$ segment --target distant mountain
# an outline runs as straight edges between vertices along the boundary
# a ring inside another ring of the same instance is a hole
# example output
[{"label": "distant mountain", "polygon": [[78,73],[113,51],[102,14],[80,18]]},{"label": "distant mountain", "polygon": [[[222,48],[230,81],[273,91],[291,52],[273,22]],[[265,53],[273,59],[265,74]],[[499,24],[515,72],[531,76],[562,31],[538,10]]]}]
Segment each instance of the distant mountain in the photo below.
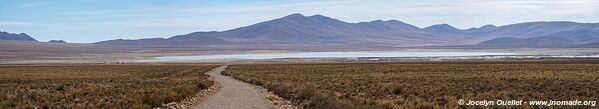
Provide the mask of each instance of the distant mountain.
[{"label": "distant mountain", "polygon": [[[469,34],[463,43],[466,44],[473,44],[480,43],[484,41],[505,37],[510,38],[518,38],[523,39],[536,37],[549,36],[556,33],[582,30],[598,30],[599,23],[580,23],[574,22],[556,21],[551,22],[533,22],[521,23],[509,25],[501,26],[494,29],[488,31]],[[577,36],[575,35],[567,35],[572,33],[562,34],[562,36]]]},{"label": "distant mountain", "polygon": [[448,24],[438,24],[436,25],[432,25],[428,27],[423,28],[422,30],[432,33],[434,33],[444,35],[456,35],[461,36],[469,34],[474,33],[484,32],[492,30],[496,28],[496,26],[492,25],[485,25],[479,28],[475,28],[475,27],[464,30],[459,29],[452,26]]},{"label": "distant mountain", "polygon": [[490,25],[485,25],[479,28],[471,28],[464,30],[463,31],[467,33],[473,33],[484,32],[495,29],[497,27],[494,25],[488,24]]},{"label": "distant mountain", "polygon": [[447,24],[436,24],[438,25],[433,25],[422,29],[425,31],[434,33],[443,34],[463,34],[464,31],[463,31],[452,26]]},{"label": "distant mountain", "polygon": [[26,41],[37,41],[37,40],[28,35],[24,33],[17,34],[13,33],[4,32],[0,32],[0,40],[9,40]]},{"label": "distant mountain", "polygon": [[52,40],[48,41],[48,43],[68,43],[66,41],[60,40]]},{"label": "distant mountain", "polygon": [[490,40],[479,43],[479,45],[490,45],[513,46],[568,46],[574,46],[587,45],[591,45],[595,43],[599,43],[599,32],[595,30],[589,29],[579,29],[581,30],[568,31],[564,31],[555,33],[545,36],[526,38],[517,38],[503,37]]},{"label": "distant mountain", "polygon": [[447,38],[435,33],[431,33],[424,31],[417,27],[397,20],[389,20],[387,21],[377,20],[369,22],[349,23],[321,15],[306,16],[299,14],[292,14],[281,18],[263,22],[248,26],[220,32],[196,32],[184,35],[176,36],[164,39],[114,40],[98,42],[95,44],[126,45],[150,45],[154,44],[161,45],[207,45],[230,44],[317,44],[321,45],[334,44],[370,44],[393,45],[407,45],[411,44],[418,45],[431,44],[450,41],[455,39]]},{"label": "distant mountain", "polygon": [[599,23],[582,23],[561,21],[543,22],[530,22],[507,25],[503,26],[485,25],[478,28],[472,28],[464,30],[458,29],[448,24],[440,24],[427,27],[421,28],[396,20],[377,20],[366,22],[350,23],[321,15],[305,16],[301,14],[292,14],[284,17],[247,26],[224,31],[200,32],[195,32],[188,34],[175,36],[168,38],[155,38],[131,40],[119,39],[98,42],[94,44],[117,45],[263,45],[268,46],[284,44],[295,45],[320,45],[324,46],[333,45],[362,45],[385,46],[435,46],[458,45],[483,45],[488,46],[507,45],[526,46],[530,45],[539,46],[552,45],[550,46],[568,45],[579,46],[586,45],[590,46],[599,45],[596,34],[599,29]]}]

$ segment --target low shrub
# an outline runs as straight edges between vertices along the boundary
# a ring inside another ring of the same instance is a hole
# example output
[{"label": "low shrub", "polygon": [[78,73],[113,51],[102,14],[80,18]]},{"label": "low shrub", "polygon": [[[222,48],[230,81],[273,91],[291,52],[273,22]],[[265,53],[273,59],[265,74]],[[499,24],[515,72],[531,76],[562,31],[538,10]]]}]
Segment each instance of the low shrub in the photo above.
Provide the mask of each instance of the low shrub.
[{"label": "low shrub", "polygon": [[147,108],[158,107],[165,103],[179,101],[213,85],[212,81],[206,79],[210,76],[203,74],[216,66],[196,65],[7,65],[5,66],[0,66],[0,108],[108,108]]}]

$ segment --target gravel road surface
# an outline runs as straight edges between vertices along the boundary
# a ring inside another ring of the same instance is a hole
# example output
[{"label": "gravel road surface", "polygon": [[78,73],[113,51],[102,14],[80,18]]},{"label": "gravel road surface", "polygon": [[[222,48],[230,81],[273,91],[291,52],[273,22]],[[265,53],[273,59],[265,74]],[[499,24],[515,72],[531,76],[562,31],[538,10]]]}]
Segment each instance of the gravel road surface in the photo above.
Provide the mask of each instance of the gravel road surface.
[{"label": "gravel road surface", "polygon": [[192,109],[274,109],[275,106],[262,95],[259,90],[250,84],[231,78],[232,77],[222,75],[221,72],[228,66],[222,66],[207,73],[211,76],[213,81],[214,81],[221,85],[221,89],[217,93],[198,104],[192,107]]}]

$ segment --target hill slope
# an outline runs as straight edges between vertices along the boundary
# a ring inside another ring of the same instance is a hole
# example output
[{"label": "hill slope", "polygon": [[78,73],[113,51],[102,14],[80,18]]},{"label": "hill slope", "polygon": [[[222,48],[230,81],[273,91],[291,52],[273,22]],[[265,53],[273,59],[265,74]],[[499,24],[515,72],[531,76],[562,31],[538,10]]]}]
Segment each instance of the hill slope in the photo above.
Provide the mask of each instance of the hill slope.
[{"label": "hill slope", "polygon": [[122,40],[114,40],[98,42],[97,44],[119,45],[144,44],[173,45],[207,45],[230,44],[320,44],[324,45],[331,44],[373,44],[373,43],[385,45],[428,44],[451,41],[451,38],[441,37],[441,35],[424,31],[417,27],[395,20],[391,20],[387,21],[377,20],[369,22],[351,23],[344,22],[339,20],[320,15],[306,16],[299,14],[293,14],[281,18],[263,22],[248,26],[220,32],[196,32],[184,35],[175,36],[165,39],[158,39]]},{"label": "hill slope", "polygon": [[599,43],[599,31],[595,30],[592,28],[584,28],[580,29],[571,31],[563,31],[554,33],[544,36],[525,38],[506,37],[502,37],[486,41],[479,43],[479,45],[496,45],[503,46],[507,45],[512,46],[577,46],[590,45],[594,45],[594,43]]},{"label": "hill slope", "polygon": [[542,22],[527,22],[501,26],[487,25],[477,28],[472,28],[464,30],[458,29],[450,25],[446,24],[433,25],[425,28],[421,28],[396,20],[377,20],[366,22],[350,23],[320,15],[306,16],[299,14],[292,14],[284,17],[247,26],[224,31],[202,32],[196,32],[188,34],[175,36],[168,38],[155,38],[132,40],[125,40],[121,39],[97,42],[96,44],[113,45],[263,45],[270,46],[274,44],[279,45],[283,44],[296,45],[318,45],[322,46],[335,45],[357,45],[380,46],[435,46],[458,45],[476,45],[476,44],[489,46],[502,45],[585,45],[598,43],[594,33],[599,31],[599,23],[582,23],[562,21]]},{"label": "hill slope", "polygon": [[436,25],[433,25],[422,29],[425,31],[434,33],[445,34],[463,34],[463,31],[452,26],[447,24],[440,24]]},{"label": "hill slope", "polygon": [[552,22],[531,22],[508,25],[498,27],[492,30],[487,31],[483,32],[468,34],[468,37],[464,43],[467,44],[474,44],[494,39],[499,38],[507,37],[508,38],[518,38],[522,39],[538,37],[548,36],[562,32],[568,32],[566,33],[561,33],[561,37],[576,36],[576,32],[571,31],[595,31],[599,29],[599,23],[579,23],[575,22],[555,21]]},{"label": "hill slope", "polygon": [[28,35],[24,33],[17,34],[5,32],[0,32],[0,40],[8,40],[25,41],[37,41],[37,40]]}]

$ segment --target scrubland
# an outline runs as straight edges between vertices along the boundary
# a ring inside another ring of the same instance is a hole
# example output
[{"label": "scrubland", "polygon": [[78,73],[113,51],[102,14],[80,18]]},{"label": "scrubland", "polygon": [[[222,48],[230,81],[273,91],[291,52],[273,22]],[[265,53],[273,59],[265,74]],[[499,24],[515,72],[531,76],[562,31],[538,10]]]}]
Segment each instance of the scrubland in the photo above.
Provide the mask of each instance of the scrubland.
[{"label": "scrubland", "polygon": [[207,79],[210,76],[203,74],[216,66],[202,65],[2,65],[0,68],[0,108],[109,108],[147,108],[158,107],[165,103],[179,101],[194,94],[200,90],[205,89],[213,85],[213,82]]},{"label": "scrubland", "polygon": [[365,109],[380,108],[517,108],[594,108],[586,106],[505,106],[466,106],[457,104],[459,99],[472,100],[599,100],[599,63],[555,62],[529,61],[531,62],[427,62],[405,63],[323,63],[301,64],[248,64],[232,65],[223,73],[243,81],[264,87],[283,98],[294,101],[304,108],[313,109],[344,109],[361,108]]}]

